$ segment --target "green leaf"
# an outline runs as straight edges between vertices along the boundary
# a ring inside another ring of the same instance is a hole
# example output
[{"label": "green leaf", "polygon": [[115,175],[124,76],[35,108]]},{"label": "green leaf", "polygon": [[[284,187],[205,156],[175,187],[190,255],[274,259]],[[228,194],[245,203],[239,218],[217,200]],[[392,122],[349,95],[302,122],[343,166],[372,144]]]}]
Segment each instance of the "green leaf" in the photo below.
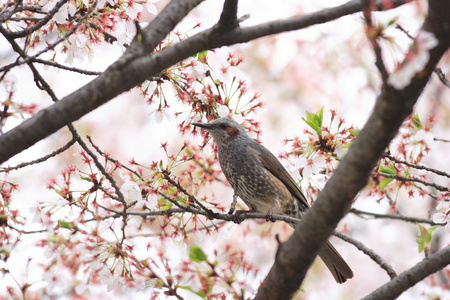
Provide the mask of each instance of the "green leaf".
[{"label": "green leaf", "polygon": [[58,223],[61,228],[65,228],[70,229],[74,228],[74,227],[73,223],[64,221],[58,220]]},{"label": "green leaf", "polygon": [[350,129],[348,130],[352,135],[356,137],[359,133],[360,131],[360,129],[356,128],[352,128],[354,129]]},{"label": "green leaf", "polygon": [[413,116],[412,114],[412,118],[411,120],[413,125],[416,129],[420,129],[419,130],[424,128],[424,127],[421,122],[419,117],[418,114],[414,114]]},{"label": "green leaf", "polygon": [[[393,165],[391,164],[390,164],[386,166],[384,165],[379,165],[379,171],[381,175],[386,174],[395,175],[397,172]],[[393,179],[391,178],[385,178],[381,180],[379,184],[379,189],[382,189],[386,187]]]},{"label": "green leaf", "polygon": [[186,146],[185,151],[188,156],[193,156],[194,154],[194,153],[188,146],[187,148]]},{"label": "green leaf", "polygon": [[208,52],[206,49],[205,51],[199,52],[197,55],[198,60],[201,60],[207,56]]},{"label": "green leaf", "polygon": [[388,22],[387,27],[390,26],[391,26],[397,23],[398,19],[398,17],[395,17],[393,18]]},{"label": "green leaf", "polygon": [[380,190],[386,187],[393,179],[391,178],[385,178],[381,180],[379,184],[379,186],[378,184]]},{"label": "green leaf", "polygon": [[316,115],[319,119],[320,121],[320,125],[319,123],[318,125],[322,126],[323,118],[323,111],[324,107],[320,108],[316,113]]},{"label": "green leaf", "polygon": [[418,239],[417,237],[416,241],[418,244],[418,249],[419,253],[423,251],[428,251],[430,247],[432,238],[432,234],[435,229],[439,227],[438,226],[434,226],[429,228],[428,229],[423,226],[419,224],[417,224],[419,230]]},{"label": "green leaf", "polygon": [[321,128],[318,128],[317,125],[316,127],[314,123],[308,121],[303,118],[302,117],[303,122],[304,120],[306,124],[307,123],[318,135],[319,136],[321,136],[322,132],[321,133]]},{"label": "green leaf", "polygon": [[183,288],[182,289],[190,291],[195,294],[199,296],[204,299],[205,299],[206,295],[205,293],[201,291],[197,291],[197,292],[193,290],[190,286],[179,286],[179,288]]},{"label": "green leaf", "polygon": [[138,33],[137,36],[137,41],[140,46],[142,43],[143,38],[141,33]]},{"label": "green leaf", "polygon": [[319,137],[322,136],[322,132],[323,112],[323,107],[320,109],[314,114],[310,112],[306,111],[306,119],[302,117],[302,120],[306,123],[317,133]]},{"label": "green leaf", "polygon": [[352,142],[349,142],[343,145],[342,146],[341,148],[343,149],[348,148],[352,145],[354,141],[350,141]]},{"label": "green leaf", "polygon": [[163,212],[165,210],[171,209],[169,208],[172,208],[173,204],[169,202],[168,202],[164,204],[162,208]]},{"label": "green leaf", "polygon": [[189,250],[189,256],[192,261],[197,262],[205,261],[207,258],[206,254],[204,252],[199,246],[191,246]]},{"label": "green leaf", "polygon": [[395,175],[397,172],[393,165],[391,164],[387,166],[383,165],[380,165],[379,168],[379,172],[382,173],[388,174]]},{"label": "green leaf", "polygon": [[92,182],[92,179],[88,176],[80,176],[81,179],[89,182]]},{"label": "green leaf", "polygon": [[5,249],[1,248],[0,251],[0,258],[4,261],[6,262],[7,260],[10,256],[10,252]]}]

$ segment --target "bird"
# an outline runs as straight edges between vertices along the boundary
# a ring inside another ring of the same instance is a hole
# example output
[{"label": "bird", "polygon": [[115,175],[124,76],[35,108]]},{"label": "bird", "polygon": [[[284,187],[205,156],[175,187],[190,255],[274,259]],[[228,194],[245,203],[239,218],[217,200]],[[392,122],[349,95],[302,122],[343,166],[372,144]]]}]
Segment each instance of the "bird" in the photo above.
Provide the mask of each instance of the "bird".
[{"label": "bird", "polygon": [[[212,120],[208,123],[195,122],[190,124],[204,129],[211,135],[217,146],[219,163],[224,174],[237,196],[248,206],[249,211],[262,213],[287,215],[299,218],[309,207],[308,201],[292,177],[275,156],[266,148],[248,135],[244,127],[231,118],[223,117]],[[354,276],[352,270],[331,243],[327,241],[318,254],[332,274],[337,283],[343,283]],[[290,224],[294,229],[296,225]]]}]

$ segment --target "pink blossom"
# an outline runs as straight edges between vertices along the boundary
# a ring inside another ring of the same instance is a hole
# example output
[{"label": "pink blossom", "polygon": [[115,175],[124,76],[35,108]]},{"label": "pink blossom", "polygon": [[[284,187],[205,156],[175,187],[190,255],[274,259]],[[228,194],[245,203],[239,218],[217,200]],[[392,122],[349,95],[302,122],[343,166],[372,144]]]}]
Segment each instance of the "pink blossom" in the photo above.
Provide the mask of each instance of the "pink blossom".
[{"label": "pink blossom", "polygon": [[388,79],[388,83],[398,90],[403,89],[409,85],[412,79],[416,74],[424,69],[429,60],[429,50],[433,48],[438,45],[438,41],[435,37],[433,33],[422,31],[417,35],[415,44],[408,54],[404,64],[397,69]]},{"label": "pink blossom", "polygon": [[450,201],[441,200],[436,208],[438,211],[441,210],[445,210],[445,212],[444,213],[440,212],[435,213],[433,216],[433,222],[441,224],[446,224],[445,228],[447,232],[450,232]]},{"label": "pink blossom", "polygon": [[449,208],[443,213],[439,212],[434,214],[433,217],[433,222],[441,224],[446,224],[445,226],[445,230],[448,232],[450,232],[450,208]]},{"label": "pink blossom", "polygon": [[157,10],[155,5],[153,5],[161,0],[147,0],[146,7],[147,11],[151,14],[155,15],[157,14]]},{"label": "pink blossom", "polygon": [[137,201],[139,204],[143,201],[140,188],[138,184],[136,182],[132,181],[128,178],[127,178],[120,188],[120,190],[124,196],[126,201],[128,202],[132,202]]},{"label": "pink blossom", "polygon": [[223,105],[222,105],[217,108],[217,112],[220,117],[228,117],[228,116],[230,112],[229,108],[227,106]]}]

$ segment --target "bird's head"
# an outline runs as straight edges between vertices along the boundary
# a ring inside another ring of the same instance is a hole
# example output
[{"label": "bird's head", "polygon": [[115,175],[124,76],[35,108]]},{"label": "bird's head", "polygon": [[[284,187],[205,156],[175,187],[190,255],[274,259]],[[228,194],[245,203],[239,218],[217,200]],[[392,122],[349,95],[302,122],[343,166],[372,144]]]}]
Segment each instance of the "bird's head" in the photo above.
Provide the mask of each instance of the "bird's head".
[{"label": "bird's head", "polygon": [[219,118],[207,123],[192,123],[192,125],[203,128],[209,132],[218,146],[225,144],[238,138],[246,137],[248,136],[244,128],[232,119],[228,118]]}]

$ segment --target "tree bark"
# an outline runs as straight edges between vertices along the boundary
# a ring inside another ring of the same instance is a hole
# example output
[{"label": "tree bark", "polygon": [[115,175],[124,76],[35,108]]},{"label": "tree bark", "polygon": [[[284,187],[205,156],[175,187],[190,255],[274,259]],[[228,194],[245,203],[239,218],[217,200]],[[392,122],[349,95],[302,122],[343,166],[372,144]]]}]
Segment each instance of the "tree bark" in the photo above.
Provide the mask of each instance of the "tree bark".
[{"label": "tree bark", "polygon": [[413,107],[422,92],[438,62],[450,45],[450,1],[442,0],[430,0],[429,5],[429,11],[422,29],[433,33],[439,42],[438,46],[430,50],[430,59],[424,70],[416,74],[408,86],[401,90],[397,90],[388,84],[384,82],[372,113],[369,119],[357,137],[344,158],[318,197],[314,204],[305,215],[288,241],[280,245],[276,257],[275,263],[261,286],[255,299],[290,299],[299,288],[305,276],[308,269],[314,260],[320,248],[324,244],[339,222],[350,209],[353,200],[359,192],[367,183],[369,175],[384,151],[398,131],[405,118],[412,113]]},{"label": "tree bark", "polygon": [[[351,14],[361,11],[360,0],[353,0],[343,5],[302,16],[267,23],[246,28],[240,28],[237,22],[232,22],[236,27],[222,25],[228,23],[223,20],[216,26],[184,40],[155,54],[151,54],[153,50],[188,13],[203,0],[173,0],[166,6],[152,23],[140,32],[124,55],[101,75],[86,85],[35,115],[18,126],[0,136],[0,164],[62,128],[109,101],[118,95],[136,86],[182,60],[202,51],[249,41],[262,37],[283,32],[301,29],[316,24],[321,24]],[[404,4],[404,0],[393,0],[394,7]],[[380,0],[377,9],[384,9]]]}]

